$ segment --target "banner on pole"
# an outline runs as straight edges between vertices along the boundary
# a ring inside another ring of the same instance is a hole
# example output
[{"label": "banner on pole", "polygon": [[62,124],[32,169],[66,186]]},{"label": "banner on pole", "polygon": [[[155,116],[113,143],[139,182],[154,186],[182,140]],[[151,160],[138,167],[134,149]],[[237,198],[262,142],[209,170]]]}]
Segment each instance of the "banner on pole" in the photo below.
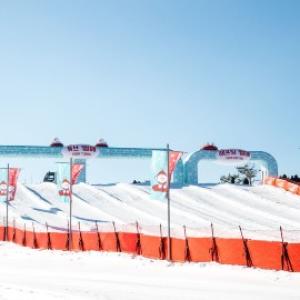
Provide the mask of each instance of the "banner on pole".
[{"label": "banner on pole", "polygon": [[67,203],[70,195],[70,167],[69,163],[58,163],[57,181],[58,191],[61,201]]},{"label": "banner on pole", "polygon": [[151,198],[159,200],[164,200],[169,188],[168,183],[171,178],[172,174],[175,169],[176,165],[182,154],[182,152],[176,151],[169,151],[169,175],[168,172],[168,152],[160,150],[152,150],[151,174]]},{"label": "banner on pole", "polygon": [[[20,171],[20,169],[18,168],[9,168],[9,182],[8,189],[9,195],[8,200],[11,201],[15,199],[15,196],[17,188],[17,183]],[[8,169],[0,169],[0,200],[1,202],[5,202],[7,197],[7,189]]]},{"label": "banner on pole", "polygon": [[74,163],[72,166],[72,184],[76,184],[78,179],[80,175],[82,170],[83,170],[84,166],[85,165],[81,164]]},{"label": "banner on pole", "polygon": [[72,170],[71,174],[72,178],[70,178],[70,164],[68,163],[58,163],[57,181],[58,189],[59,194],[62,201],[66,203],[69,199],[71,191],[70,186],[71,183],[74,184],[76,183],[81,171],[82,171],[84,166],[81,164],[72,164]]},{"label": "banner on pole", "polygon": [[171,177],[176,167],[177,163],[181,157],[183,153],[179,151],[170,151],[169,154],[169,176],[171,180]]}]

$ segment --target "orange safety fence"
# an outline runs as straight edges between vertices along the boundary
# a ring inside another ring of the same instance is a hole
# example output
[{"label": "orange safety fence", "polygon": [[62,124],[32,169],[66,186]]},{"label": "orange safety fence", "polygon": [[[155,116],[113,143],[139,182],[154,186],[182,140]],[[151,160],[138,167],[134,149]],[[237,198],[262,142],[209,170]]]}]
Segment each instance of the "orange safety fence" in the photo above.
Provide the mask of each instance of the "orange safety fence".
[{"label": "orange safety fence", "polygon": [[300,185],[297,184],[284,179],[281,179],[273,177],[266,177],[263,182],[265,185],[269,185],[284,189],[285,190],[290,192],[296,195],[300,195]]},{"label": "orange safety fence", "polygon": [[[223,264],[237,265],[267,269],[278,270],[293,271],[300,272],[300,243],[290,243],[284,242],[282,236],[282,241],[272,241],[249,239],[245,239],[241,230],[241,238],[230,238],[214,236],[214,234],[210,237],[199,237],[187,236],[186,231],[183,238],[171,237],[171,261],[176,262],[209,262],[214,261]],[[15,243],[35,249],[67,250],[82,251],[102,251],[121,252],[144,256],[153,259],[168,259],[168,238],[161,233],[160,236],[140,233],[138,227],[136,232],[115,231],[109,232],[104,232],[96,230],[88,231],[74,230],[72,233],[72,245],[70,245],[70,236],[68,231],[36,231],[34,227],[29,230],[24,226],[22,230],[14,225],[8,228],[7,240]],[[6,228],[0,225],[0,240],[6,240]]]}]

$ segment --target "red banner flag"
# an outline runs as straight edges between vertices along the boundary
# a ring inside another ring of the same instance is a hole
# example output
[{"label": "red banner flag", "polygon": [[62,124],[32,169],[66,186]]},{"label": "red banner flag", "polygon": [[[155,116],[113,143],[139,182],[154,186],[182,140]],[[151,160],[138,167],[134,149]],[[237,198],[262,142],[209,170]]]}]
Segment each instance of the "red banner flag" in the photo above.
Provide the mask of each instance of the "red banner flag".
[{"label": "red banner flag", "polygon": [[[10,168],[9,171],[9,184],[8,188],[9,194],[9,198],[8,196],[9,201],[14,200],[16,192],[17,186],[17,182],[20,171],[20,169],[18,168]],[[0,184],[0,196],[6,196],[7,194],[7,181],[5,181],[3,180]],[[6,173],[7,175],[7,172]]]},{"label": "red banner flag", "polygon": [[9,171],[9,200],[14,200],[16,192],[17,187],[17,183],[20,172],[20,169],[18,168],[10,168]]},{"label": "red banner flag", "polygon": [[172,175],[175,169],[177,163],[181,157],[183,153],[179,151],[170,151],[169,154],[169,177],[171,178]]},{"label": "red banner flag", "polygon": [[83,164],[73,164],[72,167],[72,184],[75,184],[77,181],[79,177],[82,170],[83,170],[84,166]]}]

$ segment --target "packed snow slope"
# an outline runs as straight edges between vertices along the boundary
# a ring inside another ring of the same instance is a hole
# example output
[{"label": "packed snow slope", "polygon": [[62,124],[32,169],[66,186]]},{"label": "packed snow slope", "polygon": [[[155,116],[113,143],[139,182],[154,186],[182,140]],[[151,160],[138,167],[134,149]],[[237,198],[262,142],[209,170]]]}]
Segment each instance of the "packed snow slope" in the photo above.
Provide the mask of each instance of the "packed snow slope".
[{"label": "packed snow slope", "polygon": [[232,266],[219,265],[214,263],[208,264],[171,264],[165,261],[154,261],[140,257],[131,257],[125,254],[96,252],[70,252],[29,249],[12,244],[1,242],[0,247],[0,300],[15,300],[20,299],[27,300],[50,300],[54,299],[117,300],[137,300],[170,299],[177,300],[190,299],[215,300],[219,299],[228,300],[245,300],[262,299],[267,300],[300,299],[300,274],[262,270]]},{"label": "packed snow slope", "polygon": [[[290,230],[300,233],[300,197],[275,187],[267,186],[243,187],[226,184],[190,186],[179,189],[173,188],[170,193],[171,197],[171,221],[174,228],[182,228],[182,224],[190,228],[208,228],[211,222],[220,228],[236,228],[240,225],[245,230],[269,231],[274,230],[278,231],[280,225],[286,230]],[[104,185],[91,185],[82,183],[74,186],[73,207],[74,227],[80,221],[82,229],[90,229],[96,221],[100,224],[113,221],[119,224],[138,222],[144,225],[166,225],[166,214],[167,210],[166,203],[150,199],[149,194],[150,190],[149,186],[128,184],[123,183]],[[17,223],[31,223],[43,225],[47,222],[51,228],[62,228],[67,226],[69,210],[69,205],[60,201],[55,183],[40,183],[42,184],[26,185],[19,184],[15,201],[11,202],[9,211],[10,220],[15,219]],[[5,216],[5,204],[1,203],[0,208],[1,215]]]}]

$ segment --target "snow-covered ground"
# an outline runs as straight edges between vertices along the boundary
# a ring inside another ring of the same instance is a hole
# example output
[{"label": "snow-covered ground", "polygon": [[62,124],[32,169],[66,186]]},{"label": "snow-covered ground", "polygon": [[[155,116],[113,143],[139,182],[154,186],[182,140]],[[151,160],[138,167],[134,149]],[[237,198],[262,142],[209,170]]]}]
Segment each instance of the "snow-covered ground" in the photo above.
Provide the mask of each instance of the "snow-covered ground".
[{"label": "snow-covered ground", "polygon": [[154,261],[138,257],[133,257],[124,254],[93,252],[72,253],[68,252],[40,250],[34,250],[3,242],[0,245],[0,300],[20,299],[24,300],[81,299],[87,300],[91,299],[104,300],[151,300],[155,299],[160,300],[166,299],[181,300],[187,299],[216,300],[220,299],[227,300],[244,299],[248,300],[263,299],[277,300],[288,299],[300,299],[300,274],[292,273],[260,270],[220,265],[212,263],[206,264],[170,264],[165,261]]},{"label": "snow-covered ground", "polygon": [[[85,252],[80,253],[29,249],[2,242],[0,246],[0,299],[109,299],[113,300],[158,299],[231,299],[265,299],[269,300],[284,299],[300,299],[300,273],[294,273],[260,270],[236,266],[227,266],[214,263],[199,263],[171,264],[165,261],[156,261],[119,253]],[[206,232],[200,228],[210,228],[210,222],[215,223],[216,233],[231,236],[239,233],[236,226],[241,225],[247,237],[269,237],[276,240],[280,239],[279,226],[284,226],[286,238],[300,242],[300,197],[271,186],[241,187],[224,184],[218,185],[193,186],[171,190],[171,216],[173,231],[182,230],[182,225],[187,225],[191,233],[201,235]],[[166,203],[149,199],[149,186],[120,183],[109,185],[96,185],[80,184],[74,187],[73,210],[75,227],[80,220],[82,229],[90,229],[97,220],[100,225],[114,220],[117,224],[127,224],[137,221],[145,226],[166,225]],[[42,227],[46,222],[53,228],[67,227],[69,204],[60,202],[55,184],[43,183],[32,185],[19,185],[15,201],[11,202],[9,210],[10,218],[14,218],[18,224],[26,223],[29,228],[33,222],[37,228]],[[4,217],[5,205],[0,203],[0,216]]]},{"label": "snow-covered ground", "polygon": [[[279,226],[281,225],[286,232],[286,237],[290,240],[300,240],[300,197],[271,186],[240,187],[227,184],[221,185],[191,186],[171,190],[171,222],[175,232],[182,232],[182,225],[186,225],[195,235],[198,229],[206,229],[210,235],[210,222],[214,223],[216,234],[220,234],[234,237],[239,234],[238,225],[242,227],[247,238],[264,238],[269,237],[276,240],[280,239]],[[82,230],[91,228],[97,220],[101,224],[114,221],[118,224],[125,224],[132,223],[137,221],[144,226],[151,226],[166,225],[166,216],[167,212],[166,203],[149,199],[149,186],[127,184],[123,183],[107,185],[91,185],[82,183],[74,186],[73,208],[74,226],[80,221]],[[18,224],[28,223],[29,229],[32,223],[43,226],[46,222],[53,228],[67,226],[69,207],[67,203],[63,203],[59,200],[56,185],[51,183],[44,183],[32,185],[19,185],[16,196],[16,200],[12,202],[9,210],[11,219],[15,218]],[[0,206],[0,215],[4,216],[5,207],[3,202]]]}]

